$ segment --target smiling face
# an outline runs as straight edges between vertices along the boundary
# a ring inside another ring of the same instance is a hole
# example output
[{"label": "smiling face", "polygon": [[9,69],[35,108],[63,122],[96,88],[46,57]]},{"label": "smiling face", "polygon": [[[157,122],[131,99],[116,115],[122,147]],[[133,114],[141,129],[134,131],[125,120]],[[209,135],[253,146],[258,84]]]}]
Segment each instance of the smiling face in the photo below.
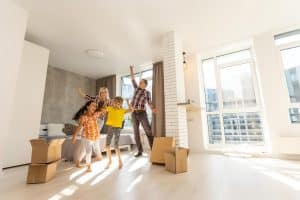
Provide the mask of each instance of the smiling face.
[{"label": "smiling face", "polygon": [[117,109],[118,109],[122,108],[123,100],[121,97],[115,97],[112,102],[112,106]]},{"label": "smiling face", "polygon": [[109,93],[107,88],[103,87],[102,86],[99,90],[99,97],[103,100],[104,100],[108,99]]},{"label": "smiling face", "polygon": [[97,107],[97,104],[94,102],[93,102],[87,107],[88,113],[92,114],[96,111]]},{"label": "smiling face", "polygon": [[144,89],[146,89],[147,85],[147,80],[143,79],[141,80],[140,80],[139,84],[139,88]]}]

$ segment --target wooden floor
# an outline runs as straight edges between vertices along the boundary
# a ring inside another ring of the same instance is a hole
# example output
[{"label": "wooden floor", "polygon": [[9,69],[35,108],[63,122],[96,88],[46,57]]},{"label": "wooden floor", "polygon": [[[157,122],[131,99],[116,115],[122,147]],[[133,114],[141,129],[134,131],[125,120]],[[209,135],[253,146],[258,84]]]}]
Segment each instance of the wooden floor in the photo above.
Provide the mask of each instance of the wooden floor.
[{"label": "wooden floor", "polygon": [[75,169],[71,163],[60,163],[59,169],[56,178],[47,184],[27,185],[25,181],[27,171],[27,167],[21,167],[4,171],[4,176],[1,180],[0,187],[0,200],[44,199],[55,200],[65,200],[69,199],[88,200],[96,199],[111,200],[165,200],[169,199],[176,200],[188,200],[192,199],[199,200],[300,200],[300,163],[296,162],[272,159],[260,158],[236,158],[217,155],[195,154],[191,154],[189,162],[189,172],[184,174],[175,175],[166,171],[163,166],[151,165],[146,157],[136,159],[129,153],[123,153],[124,168],[118,171],[116,159],[113,165],[109,170],[103,170],[106,160],[93,163],[93,173],[85,173],[83,169]]}]

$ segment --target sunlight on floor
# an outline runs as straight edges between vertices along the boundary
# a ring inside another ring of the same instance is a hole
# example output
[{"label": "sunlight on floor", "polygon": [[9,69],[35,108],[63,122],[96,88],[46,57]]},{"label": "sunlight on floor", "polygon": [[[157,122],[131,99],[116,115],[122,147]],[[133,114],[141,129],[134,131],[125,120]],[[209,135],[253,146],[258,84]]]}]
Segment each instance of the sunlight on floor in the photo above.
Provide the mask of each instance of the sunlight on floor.
[{"label": "sunlight on floor", "polygon": [[141,158],[137,160],[136,160],[129,169],[128,172],[133,172],[139,169],[144,166],[148,163],[148,158]]},{"label": "sunlight on floor", "polygon": [[[96,162],[92,164],[92,172],[88,173],[86,171],[86,167],[84,167],[74,172],[69,176],[69,180],[70,180],[72,184],[68,186],[61,191],[49,198],[47,199],[50,200],[59,200],[63,198],[64,197],[71,196],[79,189],[80,185],[82,185],[86,184],[90,181],[91,181],[90,186],[93,186],[101,182],[115,171],[118,170],[118,161],[116,156],[112,156],[112,163],[109,169],[105,169],[105,167],[107,163],[107,159],[104,159],[101,161]],[[125,164],[133,159],[131,156],[129,160],[129,155],[123,155],[122,158],[124,164]],[[132,187],[139,182],[138,179],[137,181]],[[71,170],[72,167],[67,168]]]},{"label": "sunlight on floor", "polygon": [[79,187],[75,185],[71,185],[61,191],[60,193],[66,196],[70,196],[74,194],[74,193]]},{"label": "sunlight on floor", "polygon": [[300,190],[300,163],[291,161],[272,159],[249,159],[254,163],[251,167],[251,168],[256,170],[261,173],[294,189],[295,190]]},{"label": "sunlight on floor", "polygon": [[129,186],[130,187],[128,187],[126,192],[131,192],[134,187],[139,183],[140,183],[143,177],[143,175],[139,175]]}]

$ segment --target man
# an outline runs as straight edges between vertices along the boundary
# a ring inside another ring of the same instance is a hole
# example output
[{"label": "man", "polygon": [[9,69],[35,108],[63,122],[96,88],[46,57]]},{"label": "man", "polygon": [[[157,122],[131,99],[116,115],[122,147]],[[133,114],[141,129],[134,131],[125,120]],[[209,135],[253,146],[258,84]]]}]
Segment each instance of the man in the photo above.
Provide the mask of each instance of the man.
[{"label": "man", "polygon": [[150,147],[152,150],[153,140],[153,135],[152,133],[150,124],[147,116],[146,109],[146,104],[148,104],[152,110],[153,114],[154,112],[155,114],[156,110],[152,104],[151,97],[151,93],[147,90],[146,89],[148,82],[146,79],[141,79],[138,86],[135,80],[134,75],[133,66],[130,66],[130,73],[132,82],[134,89],[134,93],[131,104],[133,110],[132,115],[132,121],[134,132],[135,139],[138,151],[138,153],[134,157],[138,157],[142,156],[143,150],[140,137],[139,125],[141,124],[147,136]]}]

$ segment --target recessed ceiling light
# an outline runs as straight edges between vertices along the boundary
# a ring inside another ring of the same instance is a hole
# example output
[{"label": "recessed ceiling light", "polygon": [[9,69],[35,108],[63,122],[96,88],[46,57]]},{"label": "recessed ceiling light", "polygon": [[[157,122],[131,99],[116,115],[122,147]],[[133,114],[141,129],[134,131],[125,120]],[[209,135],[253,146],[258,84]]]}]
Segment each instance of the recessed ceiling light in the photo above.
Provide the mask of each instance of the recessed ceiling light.
[{"label": "recessed ceiling light", "polygon": [[86,52],[86,54],[92,57],[98,58],[102,58],[104,55],[103,51],[98,49],[88,49],[84,52]]}]

